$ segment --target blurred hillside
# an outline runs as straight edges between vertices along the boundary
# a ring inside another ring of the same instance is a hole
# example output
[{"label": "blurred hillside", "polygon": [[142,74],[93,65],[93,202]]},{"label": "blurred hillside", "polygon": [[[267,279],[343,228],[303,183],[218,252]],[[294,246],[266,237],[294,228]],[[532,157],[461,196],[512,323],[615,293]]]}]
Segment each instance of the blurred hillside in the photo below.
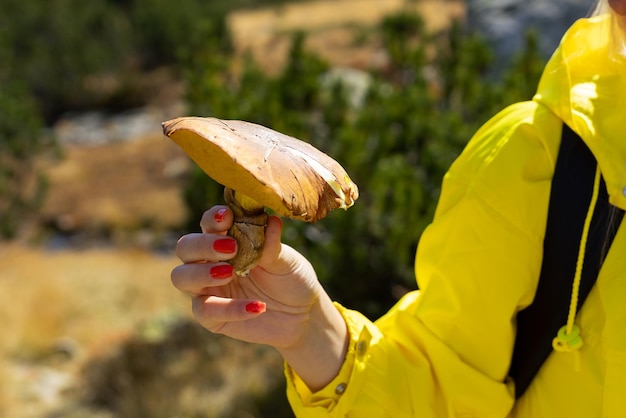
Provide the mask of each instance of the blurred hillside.
[{"label": "blurred hillside", "polygon": [[531,37],[499,81],[486,78],[494,58],[481,40],[463,27],[464,1],[339,0],[307,1],[234,0],[190,0],[174,4],[165,0],[72,0],[37,2],[4,0],[0,23],[0,137],[0,295],[0,318],[11,327],[0,345],[0,416],[33,417],[288,417],[280,359],[268,347],[255,347],[212,335],[190,322],[188,301],[169,284],[169,270],[178,263],[172,253],[176,238],[186,231],[195,230],[203,208],[220,200],[221,188],[206,179],[180,150],[161,135],[160,121],[187,114],[251,120],[311,142],[342,162],[363,191],[358,204],[348,212],[337,214],[316,225],[285,223],[285,239],[309,256],[333,297],[375,318],[409,288],[414,287],[412,259],[421,231],[431,218],[442,174],[478,125],[506,103],[531,97],[542,64]]}]

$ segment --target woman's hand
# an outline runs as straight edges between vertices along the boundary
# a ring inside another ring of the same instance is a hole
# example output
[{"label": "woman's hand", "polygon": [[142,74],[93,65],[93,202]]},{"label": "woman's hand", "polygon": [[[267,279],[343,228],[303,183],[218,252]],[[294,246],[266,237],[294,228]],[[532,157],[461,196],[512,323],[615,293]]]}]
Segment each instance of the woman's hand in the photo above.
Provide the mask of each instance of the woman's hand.
[{"label": "woman's hand", "polygon": [[232,212],[223,206],[216,206],[204,213],[201,222],[202,233],[185,235],[178,242],[176,251],[179,258],[185,263],[172,271],[172,281],[175,286],[192,297],[193,313],[200,324],[212,332],[224,334],[242,340],[281,347],[293,344],[306,317],[317,297],[316,293],[320,291],[315,273],[307,260],[291,248],[280,243],[282,224],[278,217],[269,217],[263,256],[258,266],[251,270],[248,277],[233,276],[232,266],[226,262],[236,254],[236,241],[225,234],[232,223]]},{"label": "woman's hand", "polygon": [[345,356],[347,333],[345,323],[318,281],[312,266],[303,256],[290,247],[281,243],[282,221],[277,217],[269,217],[263,254],[258,265],[251,270],[248,277],[236,276],[227,261],[236,255],[236,241],[225,234],[232,224],[233,214],[226,206],[215,206],[204,213],[201,222],[202,233],[184,235],[177,243],[176,254],[185,263],[172,270],[172,281],[175,287],[191,296],[193,313],[197,321],[208,330],[245,341],[273,345],[292,367],[311,388],[320,388],[335,376]]}]

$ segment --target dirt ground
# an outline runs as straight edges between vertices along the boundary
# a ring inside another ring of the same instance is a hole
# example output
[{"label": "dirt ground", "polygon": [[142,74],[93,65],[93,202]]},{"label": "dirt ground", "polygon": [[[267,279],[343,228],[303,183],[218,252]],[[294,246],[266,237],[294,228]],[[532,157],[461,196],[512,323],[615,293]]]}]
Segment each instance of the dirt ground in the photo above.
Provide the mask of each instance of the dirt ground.
[{"label": "dirt ground", "polygon": [[51,185],[42,213],[43,218],[62,231],[99,230],[121,231],[126,230],[137,230],[143,226],[163,230],[179,225],[186,215],[180,192],[182,179],[190,166],[190,161],[177,145],[158,134],[128,141],[93,147],[70,146],[65,149],[63,159],[49,167],[46,172]]}]

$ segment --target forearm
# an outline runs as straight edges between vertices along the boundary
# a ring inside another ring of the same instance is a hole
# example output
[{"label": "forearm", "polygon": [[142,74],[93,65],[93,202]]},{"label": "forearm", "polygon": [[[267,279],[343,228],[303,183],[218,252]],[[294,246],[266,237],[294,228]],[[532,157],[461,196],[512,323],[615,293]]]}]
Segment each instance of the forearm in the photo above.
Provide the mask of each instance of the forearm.
[{"label": "forearm", "polygon": [[303,325],[303,333],[297,343],[287,348],[277,348],[285,360],[293,370],[307,385],[312,392],[319,390],[328,384],[338,373],[344,361],[348,347],[348,332],[346,324],[342,316],[327,295],[323,293],[313,306],[307,319]]}]

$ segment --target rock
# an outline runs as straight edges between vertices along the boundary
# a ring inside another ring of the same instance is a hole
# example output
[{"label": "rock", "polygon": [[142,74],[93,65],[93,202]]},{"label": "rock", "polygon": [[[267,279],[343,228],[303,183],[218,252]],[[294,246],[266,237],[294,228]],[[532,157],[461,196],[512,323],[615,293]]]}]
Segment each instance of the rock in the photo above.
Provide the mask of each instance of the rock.
[{"label": "rock", "polygon": [[329,92],[335,85],[340,84],[345,90],[349,104],[352,108],[357,109],[361,108],[365,100],[370,87],[372,83],[372,77],[368,72],[357,69],[345,67],[333,67],[321,76],[320,82],[325,92]]},{"label": "rock", "polygon": [[542,56],[548,59],[559,44],[560,40],[570,25],[579,18],[589,15],[593,7],[592,0],[467,0],[467,24],[470,30],[475,31],[484,36],[494,52],[496,70],[501,70],[507,65],[517,52],[523,49],[527,31],[532,30],[537,33],[539,51]]},{"label": "rock", "polygon": [[170,118],[186,113],[186,106],[181,100],[164,107],[148,106],[128,110],[116,114],[112,114],[99,110],[67,114],[62,117],[52,128],[55,136],[62,145],[99,146],[111,143],[125,142],[151,135],[159,137],[162,133],[161,122]]}]

